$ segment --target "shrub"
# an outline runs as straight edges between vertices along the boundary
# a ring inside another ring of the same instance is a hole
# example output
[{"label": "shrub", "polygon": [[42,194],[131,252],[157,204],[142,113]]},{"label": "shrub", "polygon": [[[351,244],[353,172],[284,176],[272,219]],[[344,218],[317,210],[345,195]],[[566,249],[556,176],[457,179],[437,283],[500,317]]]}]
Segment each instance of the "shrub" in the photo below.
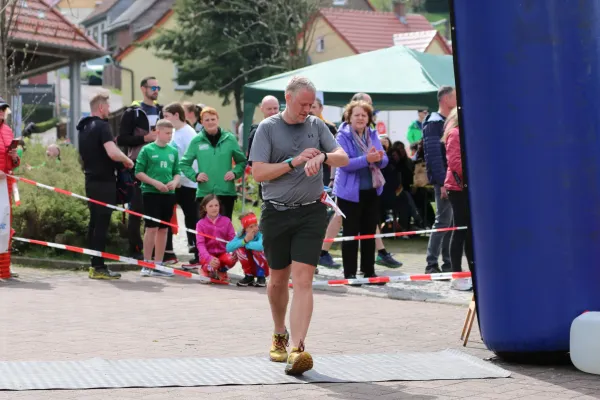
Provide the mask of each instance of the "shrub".
[{"label": "shrub", "polygon": [[50,119],[54,118],[54,107],[50,105],[40,105],[24,104],[22,108],[22,113],[24,120],[25,125],[30,122],[38,123],[50,120]]},{"label": "shrub", "polygon": [[[77,246],[86,247],[87,229],[89,219],[88,202],[21,182],[18,186],[22,205],[13,208],[13,227],[18,235],[26,238],[42,240]],[[61,161],[48,160],[45,154],[45,147],[39,144],[29,145],[23,156],[22,165],[28,164],[34,166],[39,166],[46,162],[44,166],[27,171],[24,167],[19,168],[20,175],[41,183],[70,191],[77,194],[85,195],[84,175],[79,162],[79,156],[76,150],[71,146],[61,146]],[[113,249],[122,247],[119,232],[124,232],[121,222],[122,213],[114,212],[109,232],[109,243]],[[38,245],[29,245],[15,242],[14,247],[26,253],[28,247]]]}]

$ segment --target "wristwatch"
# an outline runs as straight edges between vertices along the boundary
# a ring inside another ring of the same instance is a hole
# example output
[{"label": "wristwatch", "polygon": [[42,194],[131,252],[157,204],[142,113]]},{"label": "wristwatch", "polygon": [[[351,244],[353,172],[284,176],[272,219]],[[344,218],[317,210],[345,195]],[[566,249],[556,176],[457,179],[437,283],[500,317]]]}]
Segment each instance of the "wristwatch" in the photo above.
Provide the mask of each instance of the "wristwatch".
[{"label": "wristwatch", "polygon": [[326,152],[321,152],[324,156],[323,164],[324,163],[326,163],[328,159],[328,156]]},{"label": "wristwatch", "polygon": [[292,169],[293,170],[295,168],[292,163],[293,162],[293,158],[289,158],[289,159],[285,161],[289,166],[291,170]]}]

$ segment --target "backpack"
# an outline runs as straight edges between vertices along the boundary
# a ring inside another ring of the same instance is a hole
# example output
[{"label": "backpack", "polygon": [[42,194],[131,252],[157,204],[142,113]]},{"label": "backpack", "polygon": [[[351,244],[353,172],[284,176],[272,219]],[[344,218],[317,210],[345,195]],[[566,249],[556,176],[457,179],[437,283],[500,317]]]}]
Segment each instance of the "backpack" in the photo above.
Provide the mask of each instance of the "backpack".
[{"label": "backpack", "polygon": [[117,204],[127,204],[131,202],[133,196],[134,186],[135,185],[132,173],[133,172],[123,167],[117,168],[117,197]]}]

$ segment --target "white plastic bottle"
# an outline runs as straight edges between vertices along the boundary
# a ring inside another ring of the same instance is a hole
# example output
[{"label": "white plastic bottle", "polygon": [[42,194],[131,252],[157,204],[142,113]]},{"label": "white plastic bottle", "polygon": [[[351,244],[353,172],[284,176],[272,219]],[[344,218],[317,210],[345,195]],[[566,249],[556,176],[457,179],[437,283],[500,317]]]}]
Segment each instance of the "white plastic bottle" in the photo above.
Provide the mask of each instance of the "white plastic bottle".
[{"label": "white plastic bottle", "polygon": [[582,371],[587,373],[600,375],[600,312],[586,312],[574,319],[570,331],[570,357],[575,367]]}]

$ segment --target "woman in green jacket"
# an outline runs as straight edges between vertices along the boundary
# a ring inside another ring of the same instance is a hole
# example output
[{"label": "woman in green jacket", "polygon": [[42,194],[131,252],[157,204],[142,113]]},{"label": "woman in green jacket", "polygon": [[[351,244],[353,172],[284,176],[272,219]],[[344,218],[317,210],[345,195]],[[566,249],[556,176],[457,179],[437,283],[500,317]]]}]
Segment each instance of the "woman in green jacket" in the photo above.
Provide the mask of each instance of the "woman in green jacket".
[{"label": "woman in green jacket", "polygon": [[[219,119],[217,111],[210,107],[204,107],[199,118],[203,128],[191,141],[180,163],[180,168],[183,174],[191,180],[199,182],[196,197],[197,202],[201,202],[206,195],[211,194],[218,196],[222,206],[221,214],[231,219],[237,194],[235,186],[235,180],[241,178],[247,164],[247,160],[234,134],[219,128]],[[195,160],[199,171],[196,173],[192,166]]]}]

